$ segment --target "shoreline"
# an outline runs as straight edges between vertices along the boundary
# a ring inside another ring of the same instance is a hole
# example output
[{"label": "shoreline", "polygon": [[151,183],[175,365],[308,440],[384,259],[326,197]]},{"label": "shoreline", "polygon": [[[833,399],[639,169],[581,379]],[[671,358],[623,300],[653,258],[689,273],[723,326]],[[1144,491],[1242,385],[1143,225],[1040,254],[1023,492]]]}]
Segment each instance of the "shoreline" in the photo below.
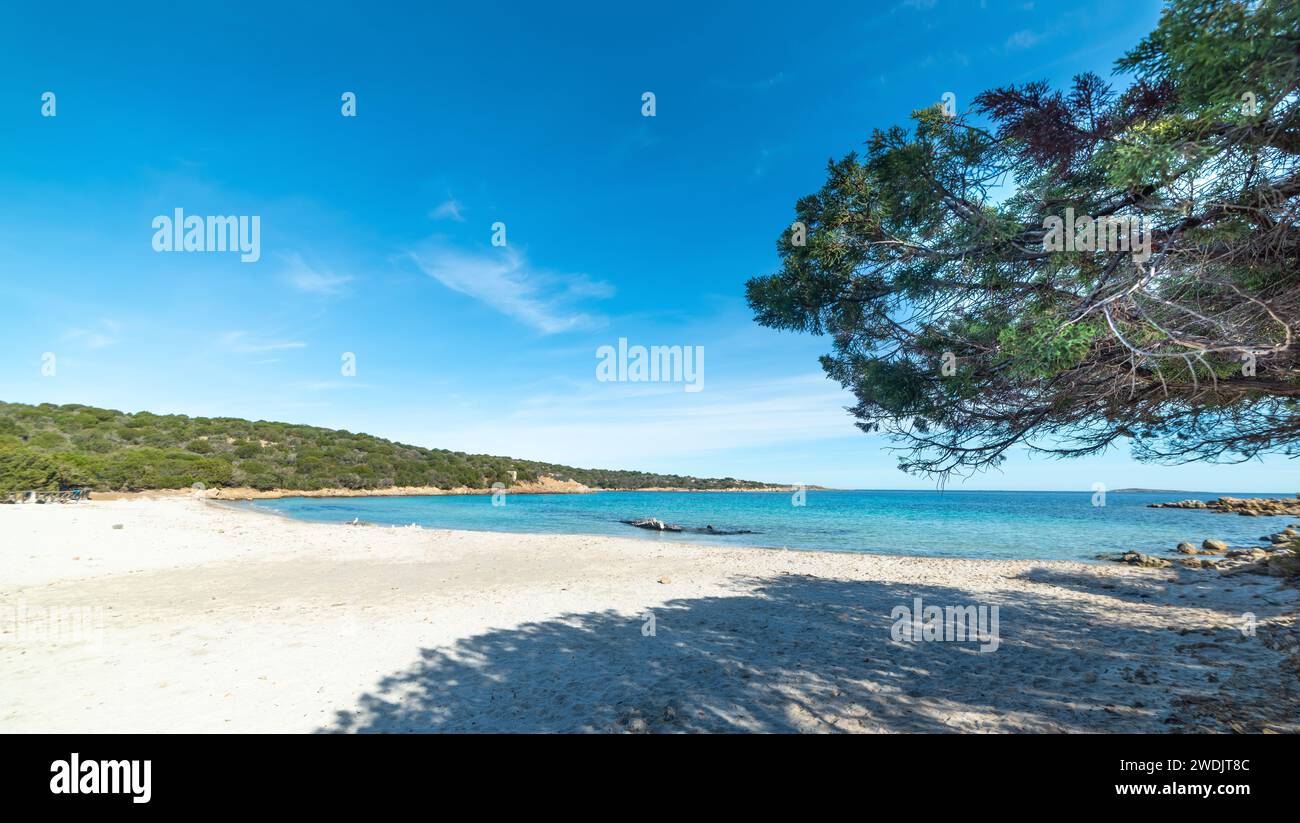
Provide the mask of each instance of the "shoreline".
[{"label": "shoreline", "polygon": [[[50,506],[0,506],[0,532],[14,559],[0,580],[0,732],[715,731],[1051,732],[1300,731],[1300,719],[1288,681],[1300,593],[1266,577],[1217,580],[1199,572],[1058,561],[951,559],[740,547],[615,537],[478,532],[420,528],[366,528],[272,517],[203,499],[155,498]],[[928,605],[1000,607],[1000,643],[988,654],[966,642],[905,642],[893,637],[893,613],[921,598]],[[94,616],[79,634],[54,619],[71,608]],[[1257,617],[1256,635],[1244,639],[1239,622],[1246,611]]]},{"label": "shoreline", "polygon": [[[382,489],[335,489],[301,490],[279,489],[261,490],[248,487],[227,487],[203,490],[203,498],[229,500],[279,499],[292,497],[315,498],[456,496],[483,496],[492,494],[494,489],[425,487],[390,487]],[[713,489],[702,489],[682,487],[654,487],[634,489],[611,489],[584,486],[576,482],[552,481],[553,484],[519,484],[505,488],[506,494],[580,494],[648,492],[657,493],[747,493],[790,494],[799,486],[767,486],[759,488],[736,487]],[[945,495],[993,493],[1026,494],[1059,494],[1090,495],[1090,491],[1078,490],[956,489],[853,489],[806,485],[804,491],[906,493],[930,491]],[[130,491],[91,491],[92,499],[104,501],[111,500],[195,497],[195,491],[189,488]],[[1249,492],[1250,499],[1291,502],[1294,498],[1291,492]],[[1115,494],[1164,494],[1159,490],[1121,489],[1109,492]],[[1178,491],[1177,494],[1224,495],[1222,491]],[[1158,508],[1191,508],[1171,503],[1149,507]]]},{"label": "shoreline", "polygon": [[575,541],[601,539],[636,541],[657,545],[667,544],[703,550],[724,549],[765,552],[792,552],[833,555],[858,555],[902,560],[910,558],[941,559],[980,562],[1039,562],[1043,563],[1070,562],[1092,565],[1103,562],[1095,559],[1067,560],[1011,560],[996,558],[967,557],[963,558],[938,558],[933,556],[829,549],[763,545],[743,543],[723,543],[691,542],[694,533],[679,538],[673,535],[683,534],[631,528],[619,534],[531,531],[513,531],[440,527],[417,523],[403,524],[315,520],[297,517],[276,509],[236,505],[254,501],[235,499],[196,498],[201,504],[248,514],[281,518],[290,522],[315,526],[397,530],[419,529],[430,533],[469,536],[482,535],[532,537],[552,537]]},{"label": "shoreline", "polygon": [[[1090,566],[1123,563],[1157,568],[1177,564],[1191,569],[1216,571],[1221,574],[1244,573],[1243,567],[1263,562],[1280,549],[1278,541],[1264,546],[1264,539],[1228,543],[1217,535],[1205,539],[1223,545],[1214,551],[1186,550],[1191,544],[1181,538],[1159,547],[1125,548],[1064,556],[1042,556],[1011,551],[983,556],[966,556],[940,553],[912,547],[834,548],[823,545],[791,545],[788,539],[769,537],[770,543],[761,539],[762,531],[730,532],[719,530],[714,534],[697,527],[661,530],[638,528],[611,528],[607,531],[557,531],[537,528],[519,529],[466,526],[446,526],[416,522],[379,522],[359,519],[316,519],[269,507],[237,506],[232,504],[259,502],[251,499],[225,499],[206,497],[203,502],[229,505],[232,509],[282,517],[296,522],[340,525],[369,528],[411,528],[474,534],[555,536],[577,539],[600,538],[643,540],[709,547],[742,548],[775,551],[801,551],[840,554],[857,554],[882,557],[996,561],[1073,562]],[[1287,524],[1285,531],[1291,533],[1298,524]],[[709,537],[729,539],[710,542]],[[1197,536],[1195,543],[1204,542]]]},{"label": "shoreline", "polygon": [[[494,493],[495,489],[477,489],[466,487],[443,489],[436,487],[392,487],[381,489],[260,490],[247,487],[204,489],[201,493],[191,489],[161,489],[119,492],[91,492],[91,499],[105,501],[119,500],[199,497],[216,500],[249,500],[295,498],[414,497],[427,496],[487,496]],[[550,483],[519,484],[504,488],[505,493],[513,495],[622,493],[635,492],[669,493],[674,492],[699,493],[790,493],[798,487],[773,486],[758,488],[695,489],[683,487],[658,487],[638,489],[607,489],[596,487],[587,487],[573,481],[554,481]],[[823,487],[806,486],[807,491],[839,491]]]},{"label": "shoreline", "polygon": [[355,525],[347,521],[329,521],[300,518],[276,509],[239,506],[247,500],[196,498],[199,504],[223,510],[276,518],[292,523],[328,529],[339,528],[391,531],[419,531],[434,535],[447,535],[462,539],[485,536],[532,538],[556,538],[567,541],[609,540],[648,543],[652,546],[668,545],[701,551],[728,550],[751,552],[788,552],[804,554],[840,556],[846,555],[885,558],[896,561],[915,559],[986,563],[1013,562],[1036,563],[1076,563],[1090,566],[1102,561],[1086,560],[1028,559],[1024,560],[972,557],[944,558],[922,555],[839,550],[820,548],[798,548],[730,543],[691,542],[689,536],[665,541],[655,540],[656,536],[676,534],[630,528],[626,533],[611,534],[571,532],[510,531],[441,527],[417,523],[395,524],[360,522]]},{"label": "shoreline", "polygon": [[534,537],[554,537],[575,540],[604,539],[638,541],[656,545],[668,544],[704,550],[721,549],[768,552],[793,552],[814,554],[877,557],[900,561],[914,559],[985,563],[1017,562],[1038,563],[1073,563],[1090,567],[1116,564],[1114,558],[1098,556],[1073,559],[1048,558],[962,557],[900,553],[893,551],[875,551],[783,546],[736,542],[695,542],[690,539],[696,535],[631,528],[618,534],[570,532],[516,531],[441,527],[414,523],[404,524],[316,520],[298,517],[280,510],[240,505],[254,500],[197,498],[200,503],[228,510],[285,519],[290,522],[318,526],[336,526],[384,530],[417,529],[432,533],[459,535],[486,535]]}]

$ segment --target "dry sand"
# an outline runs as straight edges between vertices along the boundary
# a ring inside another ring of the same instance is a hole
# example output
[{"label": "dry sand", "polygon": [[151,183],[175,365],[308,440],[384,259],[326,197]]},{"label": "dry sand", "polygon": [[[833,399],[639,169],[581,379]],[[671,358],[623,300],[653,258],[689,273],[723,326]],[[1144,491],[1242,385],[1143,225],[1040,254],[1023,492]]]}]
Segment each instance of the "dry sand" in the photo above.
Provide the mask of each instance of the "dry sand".
[{"label": "dry sand", "polygon": [[[1262,575],[1221,578],[1217,572],[1055,562],[956,560],[693,546],[638,537],[519,535],[302,523],[183,498],[0,507],[0,732],[614,731],[1300,731],[1295,638],[1296,591]],[[972,642],[903,642],[891,638],[891,611],[919,597],[928,605],[998,605],[1000,646],[983,655]],[[1257,616],[1254,637],[1241,632],[1246,611]]]}]

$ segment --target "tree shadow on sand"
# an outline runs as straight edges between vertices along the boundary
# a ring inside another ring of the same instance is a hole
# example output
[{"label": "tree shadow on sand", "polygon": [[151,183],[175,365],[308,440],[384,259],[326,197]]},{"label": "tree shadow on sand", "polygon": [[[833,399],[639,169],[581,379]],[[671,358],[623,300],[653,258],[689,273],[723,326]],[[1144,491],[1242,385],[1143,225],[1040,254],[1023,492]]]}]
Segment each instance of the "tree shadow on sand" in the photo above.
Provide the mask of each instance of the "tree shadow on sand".
[{"label": "tree shadow on sand", "polygon": [[[1082,615],[1070,602],[1023,592],[979,601],[960,589],[788,576],[740,582],[748,588],[739,595],[673,600],[653,609],[655,634],[644,635],[645,617],[606,611],[576,614],[481,634],[442,648],[423,649],[412,666],[385,678],[321,732],[515,731],[520,732],[687,731],[1164,731],[1179,720],[1169,718],[1169,689],[1210,691],[1207,667],[1171,652],[1171,632],[1126,623],[1120,599],[1113,610]],[[892,610],[917,598],[936,606],[998,605],[1000,644],[996,651],[980,654],[978,642],[900,642],[891,638]]]}]

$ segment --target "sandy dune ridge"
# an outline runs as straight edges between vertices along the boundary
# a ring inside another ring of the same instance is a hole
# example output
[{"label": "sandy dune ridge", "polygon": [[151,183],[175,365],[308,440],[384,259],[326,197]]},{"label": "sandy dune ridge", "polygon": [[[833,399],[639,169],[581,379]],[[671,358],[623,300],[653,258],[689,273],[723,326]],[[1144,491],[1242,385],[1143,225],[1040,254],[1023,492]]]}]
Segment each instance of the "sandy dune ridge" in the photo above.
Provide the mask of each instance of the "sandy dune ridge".
[{"label": "sandy dune ridge", "polygon": [[[346,731],[1299,731],[1295,591],[1265,576],[1219,577],[1218,572],[1059,562],[962,560],[693,546],[640,537],[529,535],[304,523],[183,497],[0,508],[0,732]],[[894,639],[892,611],[921,597],[928,606],[999,606],[1000,644],[986,655],[970,642],[907,642]]]}]

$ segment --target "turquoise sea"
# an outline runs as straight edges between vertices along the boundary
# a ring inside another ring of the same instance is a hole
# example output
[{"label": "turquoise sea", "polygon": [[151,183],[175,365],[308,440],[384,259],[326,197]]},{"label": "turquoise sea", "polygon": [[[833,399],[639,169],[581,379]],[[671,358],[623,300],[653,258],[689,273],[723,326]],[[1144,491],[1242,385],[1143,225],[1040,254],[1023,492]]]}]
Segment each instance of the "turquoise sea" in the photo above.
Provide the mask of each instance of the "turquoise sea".
[{"label": "turquoise sea", "polygon": [[[1287,497],[1291,494],[1213,493],[1107,493],[1104,506],[1094,506],[1092,492],[922,491],[808,491],[803,506],[797,506],[790,493],[721,493],[609,492],[574,495],[505,495],[504,505],[493,506],[491,496],[327,498],[288,498],[235,504],[306,520],[330,522],[360,521],[378,525],[417,525],[433,528],[529,533],[559,533],[620,536],[649,540],[868,553],[1010,559],[1093,559],[1097,553],[1134,549],[1145,552],[1171,551],[1178,542],[1218,538],[1235,545],[1261,545],[1259,538],[1300,519],[1296,517],[1246,517],[1193,510],[1147,508],[1147,503],[1222,497]],[[618,521],[648,517],[691,528],[755,532],[728,536],[694,532],[675,534],[649,532]]]}]

